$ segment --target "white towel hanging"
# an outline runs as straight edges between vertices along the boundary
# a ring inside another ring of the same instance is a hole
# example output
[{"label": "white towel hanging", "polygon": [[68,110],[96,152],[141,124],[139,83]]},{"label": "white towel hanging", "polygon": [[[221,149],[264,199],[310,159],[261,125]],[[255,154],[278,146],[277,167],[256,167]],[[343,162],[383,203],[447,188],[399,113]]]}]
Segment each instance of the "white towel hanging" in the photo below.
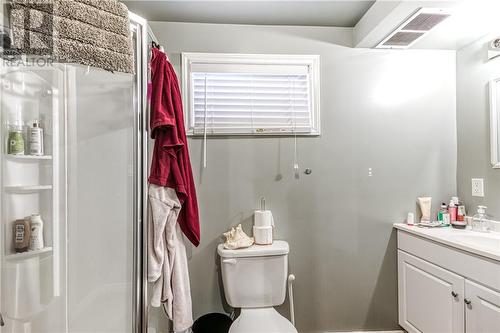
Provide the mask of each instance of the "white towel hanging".
[{"label": "white towel hanging", "polygon": [[[294,160],[293,167],[296,180],[297,179],[299,179],[300,175],[299,169],[299,165],[297,149],[297,141],[296,122],[295,101],[295,99],[292,99],[292,95],[290,92],[290,100],[292,107],[292,117],[293,125],[294,145]],[[292,89],[295,89],[295,83],[296,82],[292,81]]]}]

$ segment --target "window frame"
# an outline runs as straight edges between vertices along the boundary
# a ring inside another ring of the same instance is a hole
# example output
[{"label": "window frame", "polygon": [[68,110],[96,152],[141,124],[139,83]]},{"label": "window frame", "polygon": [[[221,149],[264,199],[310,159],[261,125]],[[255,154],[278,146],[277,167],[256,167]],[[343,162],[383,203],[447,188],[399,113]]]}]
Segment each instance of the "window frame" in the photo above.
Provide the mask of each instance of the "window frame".
[{"label": "window frame", "polygon": [[212,53],[188,52],[181,52],[181,64],[182,96],[184,108],[184,120],[187,135],[195,137],[203,136],[203,133],[195,132],[194,128],[194,108],[192,104],[193,83],[191,79],[191,66],[193,63],[212,64],[230,64],[253,65],[300,65],[309,66],[310,76],[309,75],[311,96],[311,127],[310,132],[300,132],[294,133],[293,131],[279,132],[241,133],[213,133],[207,131],[207,136],[305,136],[321,136],[320,107],[320,55],[263,54]]}]

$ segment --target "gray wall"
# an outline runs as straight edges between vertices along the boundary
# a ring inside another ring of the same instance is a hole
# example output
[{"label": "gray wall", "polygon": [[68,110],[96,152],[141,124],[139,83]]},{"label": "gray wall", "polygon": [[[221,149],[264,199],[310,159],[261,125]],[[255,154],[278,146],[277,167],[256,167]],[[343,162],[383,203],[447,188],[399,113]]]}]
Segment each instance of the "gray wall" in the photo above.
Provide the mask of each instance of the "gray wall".
[{"label": "gray wall", "polygon": [[[299,332],[375,329],[397,329],[397,296],[396,241],[392,226],[393,222],[403,221],[408,211],[414,211],[416,197],[423,194],[433,195],[435,204],[456,192],[455,53],[447,51],[391,51],[351,49],[352,29],[334,28],[249,26],[153,22],[151,27],[168,52],[173,65],[180,71],[180,52],[288,53],[321,55],[321,91],[322,137],[298,139],[300,169],[311,168],[313,174],[295,179],[293,173],[293,140],[289,138],[213,138],[208,141],[208,168],[201,170],[201,139],[191,139],[189,143],[199,199],[201,218],[202,244],[191,251],[190,270],[195,315],[228,309],[224,304],[217,264],[216,247],[223,232],[240,221],[249,233],[253,210],[258,207],[259,196],[265,196],[275,216],[278,238],[287,240],[291,246],[290,269],[297,277],[295,285],[296,319]],[[368,177],[368,168],[373,168],[373,177]],[[288,316],[286,305],[279,309]]]},{"label": "gray wall", "polygon": [[[492,168],[490,163],[489,122],[489,99],[488,84],[489,80],[500,77],[500,57],[487,62],[485,45],[491,38],[484,38],[473,43],[457,52],[457,122],[458,144],[458,163],[457,182],[458,192],[460,196],[468,206],[468,212],[471,216],[475,212],[477,205],[488,205],[488,211],[497,221],[500,217],[500,207],[497,202],[500,197],[500,170]],[[471,197],[471,178],[484,178],[485,198]]]}]

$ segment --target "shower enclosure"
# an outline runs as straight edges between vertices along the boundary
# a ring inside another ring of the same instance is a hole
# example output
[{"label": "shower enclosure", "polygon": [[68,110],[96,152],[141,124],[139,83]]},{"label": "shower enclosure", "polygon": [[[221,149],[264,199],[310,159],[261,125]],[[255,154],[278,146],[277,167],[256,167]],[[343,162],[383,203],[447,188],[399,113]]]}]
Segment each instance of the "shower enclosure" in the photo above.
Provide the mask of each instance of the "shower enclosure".
[{"label": "shower enclosure", "polygon": [[[146,204],[144,191],[147,151],[145,105],[147,27],[144,20],[131,13],[131,24],[136,54],[136,74],[111,73],[103,70],[72,64],[55,64],[27,61],[14,63],[1,60],[0,103],[1,133],[0,230],[0,309],[5,325],[0,328],[0,333],[63,332],[144,332],[145,297],[143,251],[143,223]],[[15,239],[23,236],[14,226],[15,221],[29,219],[30,214],[40,214],[43,221],[44,247],[24,252],[16,252]],[[44,131],[44,150],[42,155],[30,155],[27,130],[37,120]],[[24,135],[25,154],[15,154],[9,146],[17,131]]]}]

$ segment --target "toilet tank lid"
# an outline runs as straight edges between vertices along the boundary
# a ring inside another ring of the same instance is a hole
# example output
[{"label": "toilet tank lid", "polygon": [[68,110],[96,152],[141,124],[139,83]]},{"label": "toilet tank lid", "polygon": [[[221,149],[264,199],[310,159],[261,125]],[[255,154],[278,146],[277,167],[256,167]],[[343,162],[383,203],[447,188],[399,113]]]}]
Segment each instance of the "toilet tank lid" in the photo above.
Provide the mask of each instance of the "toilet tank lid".
[{"label": "toilet tank lid", "polygon": [[270,245],[253,245],[247,248],[234,250],[225,249],[223,244],[218,244],[218,253],[221,257],[228,258],[256,257],[269,256],[284,255],[289,253],[289,244],[285,241],[276,240]]}]

